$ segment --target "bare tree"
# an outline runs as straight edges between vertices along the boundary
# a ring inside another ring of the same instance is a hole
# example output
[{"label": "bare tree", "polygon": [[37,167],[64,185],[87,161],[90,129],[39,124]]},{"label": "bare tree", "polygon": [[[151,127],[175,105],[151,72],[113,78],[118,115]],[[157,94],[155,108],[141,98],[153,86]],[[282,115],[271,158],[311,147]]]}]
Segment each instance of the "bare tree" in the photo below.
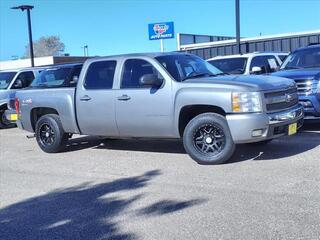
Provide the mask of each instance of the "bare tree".
[{"label": "bare tree", "polygon": [[[42,37],[36,41],[33,42],[34,54],[35,57],[51,56],[53,55],[55,56],[60,55],[64,51],[65,47],[64,43],[62,43],[59,36],[49,36],[47,37]],[[29,48],[29,43],[25,48],[25,52],[24,57],[29,59],[30,55]]]}]

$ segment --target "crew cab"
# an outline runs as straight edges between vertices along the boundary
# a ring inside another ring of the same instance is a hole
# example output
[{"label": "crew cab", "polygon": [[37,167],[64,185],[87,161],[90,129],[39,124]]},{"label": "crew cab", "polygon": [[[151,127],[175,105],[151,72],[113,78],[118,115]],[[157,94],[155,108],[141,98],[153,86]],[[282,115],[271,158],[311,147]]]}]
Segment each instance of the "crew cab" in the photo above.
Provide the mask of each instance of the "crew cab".
[{"label": "crew cab", "polygon": [[34,79],[39,73],[43,68],[26,68],[24,69],[18,69],[6,70],[0,71],[0,128],[7,128],[12,126],[12,123],[5,116],[5,112],[8,108],[8,99],[10,95],[21,89],[28,87]]},{"label": "crew cab", "polygon": [[269,73],[277,71],[280,66],[285,58],[287,57],[288,53],[278,52],[253,52],[255,53],[250,53],[234,55],[222,56],[218,56],[207,60],[209,63],[227,73],[232,74],[242,74],[246,75],[253,74],[262,74]]},{"label": "crew cab", "polygon": [[294,80],[297,84],[300,103],[304,106],[305,114],[305,119],[313,119],[320,120],[320,45],[319,44],[301,48],[296,50],[289,55],[282,65],[279,71],[271,75],[289,78]]},{"label": "crew cab", "polygon": [[71,134],[91,135],[118,138],[139,138],[182,139],[186,151],[193,159],[202,164],[216,164],[225,162],[232,156],[236,145],[241,143],[264,142],[281,136],[295,134],[303,121],[303,107],[298,104],[297,88],[293,80],[269,76],[235,76],[227,75],[195,55],[183,53],[146,53],[122,55],[90,59],[85,62],[81,71],[77,87],[36,89],[18,92],[16,96],[16,104],[18,115],[17,124],[19,128],[34,133],[39,147],[47,153],[54,153],[63,150]]},{"label": "crew cab", "polygon": [[[41,69],[41,71],[32,82],[28,88],[31,89],[57,88],[70,87],[75,87],[79,77],[83,63],[67,63],[65,64],[51,65]],[[16,92],[11,92],[7,99],[7,110],[5,110],[5,117],[10,124],[15,124],[17,118],[17,114],[15,108],[15,96]]]}]

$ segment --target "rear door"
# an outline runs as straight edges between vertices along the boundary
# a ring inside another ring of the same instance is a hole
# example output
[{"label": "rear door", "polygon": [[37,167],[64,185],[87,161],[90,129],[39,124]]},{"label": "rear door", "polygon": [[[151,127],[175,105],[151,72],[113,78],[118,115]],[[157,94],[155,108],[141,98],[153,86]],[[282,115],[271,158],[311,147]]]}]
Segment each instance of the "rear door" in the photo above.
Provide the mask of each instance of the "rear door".
[{"label": "rear door", "polygon": [[114,82],[115,75],[117,68],[117,60],[98,60],[90,63],[84,71],[86,74],[82,83],[78,85],[76,92],[76,111],[78,123],[81,133],[88,135],[111,136],[118,136],[118,132],[115,119],[115,114],[114,91],[112,90]]}]

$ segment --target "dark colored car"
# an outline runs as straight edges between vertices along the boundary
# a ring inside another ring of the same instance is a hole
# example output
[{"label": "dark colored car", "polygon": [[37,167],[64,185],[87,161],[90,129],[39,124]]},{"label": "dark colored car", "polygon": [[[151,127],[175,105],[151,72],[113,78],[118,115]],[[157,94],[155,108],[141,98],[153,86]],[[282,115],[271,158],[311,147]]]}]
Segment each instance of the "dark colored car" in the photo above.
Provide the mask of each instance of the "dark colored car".
[{"label": "dark colored car", "polygon": [[272,75],[277,76],[289,78],[295,80],[298,88],[299,99],[300,103],[304,106],[306,119],[320,119],[320,44],[298,49],[290,54],[286,59],[282,65],[279,71],[272,74]]}]

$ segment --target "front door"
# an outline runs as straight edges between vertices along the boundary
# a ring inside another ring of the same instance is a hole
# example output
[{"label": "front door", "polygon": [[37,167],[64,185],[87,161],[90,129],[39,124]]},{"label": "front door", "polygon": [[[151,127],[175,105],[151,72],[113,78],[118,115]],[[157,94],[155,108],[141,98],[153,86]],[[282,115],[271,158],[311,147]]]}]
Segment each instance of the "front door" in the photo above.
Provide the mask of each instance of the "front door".
[{"label": "front door", "polygon": [[[166,74],[161,67],[146,60],[134,58],[125,60],[122,69],[120,86],[120,90],[115,90],[116,94],[116,119],[119,131],[121,136],[130,137],[169,137],[173,135],[173,103],[171,85],[171,81],[166,80],[163,76]],[[153,74],[164,80],[160,87],[154,87],[140,84],[141,77],[147,74]]]},{"label": "front door", "polygon": [[114,97],[113,85],[117,62],[112,60],[105,60],[93,62],[88,66],[83,84],[78,86],[76,94],[76,109],[78,122],[81,133],[88,135],[111,136],[118,136],[118,132],[115,119],[115,108]]}]

